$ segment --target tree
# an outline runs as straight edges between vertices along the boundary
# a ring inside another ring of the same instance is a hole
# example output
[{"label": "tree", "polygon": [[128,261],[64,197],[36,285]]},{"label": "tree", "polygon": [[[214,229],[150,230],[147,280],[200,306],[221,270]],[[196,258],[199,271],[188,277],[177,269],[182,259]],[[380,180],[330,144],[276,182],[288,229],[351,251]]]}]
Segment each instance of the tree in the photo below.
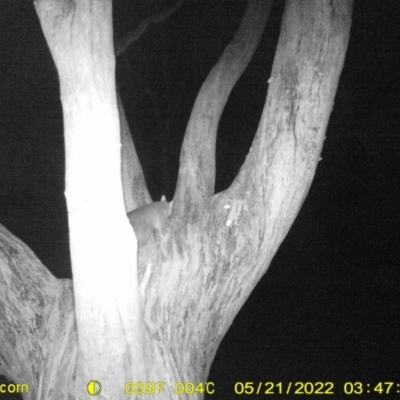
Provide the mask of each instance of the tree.
[{"label": "tree", "polygon": [[[0,372],[19,382],[31,382],[31,391],[25,398],[52,398],[57,390],[57,398],[83,398],[87,384],[93,377],[103,384],[102,397],[112,399],[125,398],[124,389],[127,381],[157,381],[164,398],[175,398],[175,382],[205,382],[216,350],[233,319],[268,266],[294,220],[307,194],[317,166],[348,42],[352,1],[287,1],[267,98],[253,145],[238,175],[228,190],[214,195],[215,171],[215,139],[219,120],[230,91],[246,66],[259,41],[271,2],[251,0],[237,34],[205,81],[193,108],[182,148],[179,173],[172,214],[162,232],[154,231],[150,244],[137,249],[135,237],[126,217],[126,210],[146,204],[149,198],[139,164],[121,178],[120,126],[115,83],[115,61],[112,38],[111,1],[63,1],[37,0],[35,4],[44,33],[59,73],[64,120],[67,167],[66,176],[73,282],[53,278],[23,243],[2,228],[1,274],[1,334]],[[200,390],[186,398],[203,398]],[[122,185],[132,203],[124,202]]]}]

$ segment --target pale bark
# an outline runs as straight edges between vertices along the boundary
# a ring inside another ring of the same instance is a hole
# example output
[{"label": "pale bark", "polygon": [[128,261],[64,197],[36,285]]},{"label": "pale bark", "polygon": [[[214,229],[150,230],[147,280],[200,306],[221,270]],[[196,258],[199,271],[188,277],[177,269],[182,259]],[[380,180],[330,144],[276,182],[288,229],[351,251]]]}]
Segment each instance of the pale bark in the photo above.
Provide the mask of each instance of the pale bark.
[{"label": "pale bark", "polygon": [[124,108],[121,100],[119,94],[117,94],[121,136],[121,165],[122,185],[123,189],[125,210],[126,214],[135,209],[141,206],[151,203],[152,200],[147,189],[143,171],[134,145],[128,122],[126,118]]},{"label": "pale bark", "polygon": [[75,393],[73,376],[76,372],[77,350],[77,343],[72,284],[71,280],[57,280],[41,263],[34,253],[22,242],[14,236],[4,227],[0,224],[0,344],[0,375],[8,376],[18,383],[28,383],[30,392],[24,395],[24,399],[52,399],[51,392],[55,388],[64,388],[65,393],[56,398],[66,399]]},{"label": "pale bark", "polygon": [[176,193],[174,199],[174,212],[184,215],[187,219],[197,206],[214,193],[215,179],[215,151],[217,131],[220,118],[229,96],[234,86],[244,71],[251,59],[260,41],[273,1],[269,0],[250,0],[239,28],[232,41],[227,47],[205,81],[196,99],[186,131],[180,158],[180,166]]},{"label": "pale bark", "polygon": [[[41,267],[27,262],[33,256],[25,249],[16,247],[17,240],[6,234],[0,237],[1,306],[6,307],[0,327],[1,337],[7,344],[7,351],[0,347],[0,371],[15,380],[30,381],[38,398],[85,399],[86,382],[94,378],[103,383],[102,399],[124,399],[123,388],[127,381],[165,381],[162,399],[202,399],[201,393],[184,396],[174,394],[175,382],[205,382],[217,348],[233,319],[268,266],[304,201],[316,169],[349,38],[352,0],[289,0],[286,6],[267,99],[253,145],[237,178],[227,191],[213,196],[213,170],[201,173],[197,153],[201,144],[208,148],[199,156],[204,162],[210,159],[210,148],[205,140],[184,145],[182,160],[193,158],[197,171],[202,175],[194,187],[191,181],[187,193],[188,209],[183,202],[185,188],[178,189],[181,203],[163,230],[153,234],[156,241],[139,250],[138,272],[136,268],[136,241],[125,216],[121,180],[118,114],[114,81],[114,62],[111,36],[111,2],[104,0],[58,1],[45,0],[35,2],[43,29],[59,71],[65,124],[67,160],[67,189],[77,331],[71,317],[73,310],[71,287],[68,283],[59,283]],[[39,355],[26,367],[32,349]],[[184,161],[184,180],[190,167],[189,161]],[[23,260],[18,266],[14,258]],[[22,319],[14,319],[14,312]]]},{"label": "pale bark", "polygon": [[82,397],[86,389],[85,385],[95,376],[103,385],[104,397],[118,399],[125,384],[133,376],[147,377],[146,363],[147,349],[142,321],[136,264],[136,243],[133,231],[129,224],[125,213],[121,182],[120,132],[115,85],[115,61],[112,36],[111,0],[58,1],[44,0],[35,3],[41,24],[59,73],[61,97],[63,109],[66,156],[66,196],[67,200],[71,255],[79,349],[77,396]]},{"label": "pale bark", "polygon": [[[162,252],[169,257],[166,265],[155,269],[148,285],[145,306],[145,319],[155,321],[165,342],[173,342],[175,357],[185,380],[205,380],[213,358],[219,344],[236,315],[267,268],[294,220],[309,190],[319,158],[349,38],[352,1],[290,0],[286,7],[265,106],[253,145],[239,174],[229,189],[208,199],[193,214],[199,217],[190,221],[172,219],[173,231],[168,240],[162,242]],[[191,153],[182,157],[197,159],[198,147],[192,146],[183,150]],[[191,199],[200,198],[212,188],[205,190],[201,182],[197,186],[197,192]],[[140,254],[140,272],[143,262],[149,262],[149,256]],[[170,245],[179,242],[179,247]],[[192,185],[187,196],[191,196]]]}]

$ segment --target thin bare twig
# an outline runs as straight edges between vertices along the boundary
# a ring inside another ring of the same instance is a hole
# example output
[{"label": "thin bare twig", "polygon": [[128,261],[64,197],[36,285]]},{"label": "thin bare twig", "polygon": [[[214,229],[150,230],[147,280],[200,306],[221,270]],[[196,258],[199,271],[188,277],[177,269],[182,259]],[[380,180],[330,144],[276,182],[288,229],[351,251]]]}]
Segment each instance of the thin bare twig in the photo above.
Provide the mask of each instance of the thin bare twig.
[{"label": "thin bare twig", "polygon": [[175,5],[168,9],[160,12],[146,19],[139,24],[136,28],[131,31],[124,37],[120,39],[116,45],[115,53],[117,57],[123,53],[129,46],[132,43],[138,39],[145,32],[149,25],[163,21],[171,15],[180,7],[184,0],[178,0]]}]

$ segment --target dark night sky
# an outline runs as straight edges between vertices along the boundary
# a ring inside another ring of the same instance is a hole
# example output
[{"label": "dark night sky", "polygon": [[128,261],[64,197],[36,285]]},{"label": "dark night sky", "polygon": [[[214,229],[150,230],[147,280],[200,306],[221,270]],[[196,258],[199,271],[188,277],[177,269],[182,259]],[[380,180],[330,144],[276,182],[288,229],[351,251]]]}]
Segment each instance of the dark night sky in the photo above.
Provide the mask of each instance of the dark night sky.
[{"label": "dark night sky", "polygon": [[[400,6],[396,0],[356,1],[349,47],[322,155],[311,190],[295,223],[268,270],[239,314],[219,349],[209,379],[216,382],[217,392],[212,399],[232,399],[234,382],[303,382],[330,381],[335,384],[335,398],[342,398],[344,381],[359,381],[374,384],[380,381],[399,382],[400,330],[399,262],[398,229],[400,218],[398,203],[399,189],[399,136]],[[64,195],[64,163],[62,111],[59,96],[57,74],[31,3],[27,1],[6,0],[0,3],[0,222],[31,247],[47,267],[58,277],[71,277]],[[172,198],[177,172],[180,146],[191,108],[202,83],[237,28],[245,4],[240,1],[187,1],[166,23],[152,26],[117,62],[117,80],[151,193],[157,200],[163,192]],[[220,124],[217,155],[218,176],[217,191],[227,188],[239,169],[249,149],[265,99],[268,79],[278,37],[283,1],[276,3],[259,49],[231,96]],[[118,1],[114,3],[115,38],[119,38],[146,16],[158,10],[159,2]],[[160,140],[163,144],[162,158],[158,156]]]}]

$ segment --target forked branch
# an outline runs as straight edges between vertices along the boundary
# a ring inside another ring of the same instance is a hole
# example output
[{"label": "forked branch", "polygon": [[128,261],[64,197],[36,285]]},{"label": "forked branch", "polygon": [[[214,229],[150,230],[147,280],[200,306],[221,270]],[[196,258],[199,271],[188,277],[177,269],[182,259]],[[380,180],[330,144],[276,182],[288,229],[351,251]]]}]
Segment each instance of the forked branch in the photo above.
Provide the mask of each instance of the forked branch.
[{"label": "forked branch", "polygon": [[260,41],[273,1],[269,0],[249,0],[242,22],[235,36],[209,74],[198,95],[189,120],[181,153],[179,174],[174,206],[180,215],[186,214],[186,218],[193,214],[196,206],[214,193],[215,177],[215,156],[216,138],[219,121],[231,91],[250,61]]}]

